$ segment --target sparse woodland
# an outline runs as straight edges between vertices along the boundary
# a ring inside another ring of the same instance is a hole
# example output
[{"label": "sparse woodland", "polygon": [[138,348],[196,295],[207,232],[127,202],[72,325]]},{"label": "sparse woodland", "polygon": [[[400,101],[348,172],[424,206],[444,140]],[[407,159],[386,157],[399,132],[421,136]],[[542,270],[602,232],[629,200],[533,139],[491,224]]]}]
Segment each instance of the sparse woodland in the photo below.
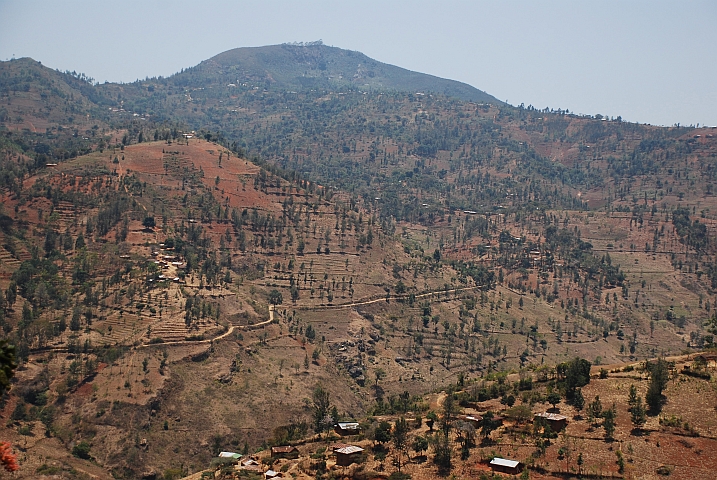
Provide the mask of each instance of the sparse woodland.
[{"label": "sparse woodland", "polygon": [[[628,478],[671,474],[671,478],[707,478],[713,467],[707,453],[715,447],[714,336],[717,332],[714,181],[717,144],[714,129],[638,125],[600,116],[580,117],[567,111],[468,101],[415,89],[383,91],[351,85],[290,89],[208,66],[124,85],[94,85],[80,74],[54,72],[26,59],[0,64],[0,328],[12,351],[3,361],[1,409],[5,453],[18,459],[18,479],[49,475],[108,478],[178,478],[208,469],[226,477],[253,478],[215,460],[221,450],[241,453],[294,478],[435,478],[491,478],[489,460],[500,456],[524,463],[523,478],[581,476]],[[359,463],[338,467],[330,446],[338,441],[363,447]],[[321,62],[333,58],[318,45],[285,47],[308,55],[311,75],[321,76]],[[334,423],[359,421],[362,434],[342,439],[333,433]],[[270,459],[269,446],[296,444],[297,459]],[[567,428],[556,432],[536,412],[566,416]]]}]

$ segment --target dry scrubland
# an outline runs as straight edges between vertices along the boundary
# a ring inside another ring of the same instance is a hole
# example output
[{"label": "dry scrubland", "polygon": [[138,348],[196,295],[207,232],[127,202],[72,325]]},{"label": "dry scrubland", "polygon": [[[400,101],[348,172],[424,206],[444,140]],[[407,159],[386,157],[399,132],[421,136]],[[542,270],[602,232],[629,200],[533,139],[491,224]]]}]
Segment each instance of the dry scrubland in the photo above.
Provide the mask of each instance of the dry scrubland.
[{"label": "dry scrubland", "polygon": [[[119,281],[104,286],[89,324],[83,316],[81,328],[33,343],[29,362],[17,373],[21,384],[45,382],[49,404],[57,405],[51,436],[46,436],[41,422],[9,422],[5,434],[24,450],[21,475],[32,476],[42,465],[97,476],[98,469],[68,454],[67,448],[85,440],[98,465],[113,466],[116,472],[142,465],[159,473],[177,468],[193,471],[207,466],[217,442],[225,449],[256,448],[273,436],[273,428],[307,418],[312,391],[318,383],[327,386],[342,418],[363,418],[380,399],[405,391],[414,396],[459,381],[475,383],[491,371],[550,365],[578,356],[607,364],[682,351],[707,314],[699,299],[707,293],[691,274],[672,265],[672,252],[682,253],[669,223],[658,213],[653,226],[667,226],[663,249],[647,253],[629,245],[643,245],[647,230],[614,213],[553,213],[622,268],[631,287],[626,299],[621,288],[604,288],[591,304],[595,318],[620,318],[607,336],[566,302],[583,298],[574,279],[540,269],[540,254],[526,271],[510,273],[492,290],[482,290],[451,267],[428,256],[455,224],[466,220],[467,214],[441,220],[430,230],[408,224],[392,239],[370,225],[371,212],[359,210],[343,216],[341,199],[327,199],[323,187],[292,186],[212,143],[192,139],[170,145],[158,142],[95,153],[64,164],[26,181],[28,191],[40,183],[67,192],[124,192],[135,205],[120,242],[121,222],[101,237],[87,236],[94,277],[106,279],[119,272]],[[648,422],[649,435],[631,436],[628,416],[620,406],[630,381],[617,377],[591,383],[584,392],[618,404],[617,442],[605,444],[599,431],[589,432],[584,421],[571,422],[567,432],[584,452],[585,472],[613,472],[615,449],[624,449],[628,472],[651,471],[657,443],[698,455],[710,448],[708,416],[683,406],[697,399],[691,389],[713,392],[708,382],[682,377],[671,384],[665,413],[674,409],[702,435],[688,441],[660,428],[655,417]],[[201,225],[203,238],[230,261],[228,278],[190,272],[179,283],[157,279],[159,273],[170,279],[180,274],[188,258],[155,270],[154,260],[177,254],[161,245],[180,231]],[[49,222],[76,238],[99,212],[66,202],[55,208],[43,197],[18,205],[17,215],[35,232]],[[476,475],[480,459],[495,453],[524,460],[536,449],[530,442],[495,433],[495,444],[473,450],[468,460],[456,462],[455,474],[467,478]],[[266,234],[247,223],[237,229],[231,222],[231,208],[240,214],[243,208],[280,217],[291,207],[306,215],[295,222],[290,245],[285,231]],[[490,220],[515,236],[537,241],[541,236],[532,224],[499,217]],[[556,458],[559,440],[536,462],[542,469],[532,474],[539,479],[564,465]],[[81,252],[73,247],[56,261],[61,276],[70,279]],[[682,327],[663,320],[650,324],[655,305],[689,318]],[[2,287],[30,249],[23,244],[6,263]],[[409,462],[405,469],[416,478],[433,476],[432,464]],[[73,312],[48,310],[36,321],[50,325]],[[187,298],[210,308],[187,322]],[[270,319],[267,294],[275,288],[284,298]],[[555,286],[558,294],[551,302],[525,291]],[[446,257],[470,258],[470,243],[446,250]],[[477,262],[490,266],[499,244],[495,238]],[[210,210],[192,201],[208,192],[219,200]],[[342,220],[361,216],[360,227],[345,227]],[[11,398],[3,413],[9,419],[18,403]],[[677,476],[687,463],[668,460]],[[142,225],[147,215],[155,217],[155,228]],[[238,231],[245,231],[245,244],[238,248]],[[382,462],[367,462],[365,469],[380,469]],[[634,337],[636,350],[631,355],[626,345]],[[84,343],[104,349],[83,352]],[[370,229],[375,238],[369,245],[364,238]],[[6,209],[14,208],[12,198],[5,197]],[[305,243],[303,253],[297,252],[299,237]],[[484,405],[498,411],[498,401]],[[299,292],[292,302],[291,286]],[[308,452],[321,444],[301,447]]]},{"label": "dry scrubland", "polygon": [[[663,129],[556,112],[454,101],[437,95],[401,95],[359,91],[287,94],[247,83],[177,87],[156,79],[125,85],[90,86],[76,76],[66,76],[24,61],[2,63],[6,78],[25,75],[26,84],[3,89],[5,138],[33,142],[30,156],[2,143],[4,174],[45,158],[60,162],[3,184],[0,232],[0,291],[18,293],[5,309],[4,332],[16,339],[23,362],[10,395],[3,399],[1,436],[18,449],[22,467],[16,477],[112,478],[175,478],[207,468],[218,449],[255,452],[263,459],[268,445],[285,441],[282,428],[310,423],[315,386],[324,386],[340,420],[424,418],[409,435],[425,435],[428,410],[440,414],[451,391],[464,401],[463,413],[504,412],[514,381],[533,379],[533,389],[516,392],[516,405],[528,404],[533,413],[545,411],[552,366],[578,356],[593,362],[593,380],[582,389],[587,403],[599,395],[605,408],[615,403],[617,415],[613,441],[562,401],[557,408],[570,419],[566,435],[557,436],[539,457],[532,426],[506,423],[462,460],[454,429],[450,438],[455,478],[478,478],[488,470],[485,460],[497,454],[531,463],[530,478],[566,478],[581,473],[616,478],[710,478],[716,400],[713,380],[681,373],[695,358],[679,357],[665,391],[666,405],[639,430],[633,430],[626,404],[630,384],[644,397],[649,382],[639,369],[624,369],[651,357],[697,352],[707,344],[715,300],[711,286],[715,199],[712,189],[716,143],[712,129]],[[296,478],[315,478],[324,459],[334,477],[384,478],[394,471],[395,450],[388,441],[386,459],[367,437],[350,439],[368,450],[364,464],[337,470],[322,441],[298,428],[299,459],[273,465]],[[157,123],[146,111],[131,112],[129,104],[174,111],[165,118],[190,119],[224,131],[234,148],[206,141],[204,130],[185,140],[175,126]],[[433,448],[425,458],[403,455],[403,470],[417,479],[437,476]],[[705,246],[676,228],[676,207],[704,226]],[[269,163],[247,160],[247,149]],[[92,103],[104,95],[112,107]],[[619,472],[617,451],[624,457],[624,471]]]}]

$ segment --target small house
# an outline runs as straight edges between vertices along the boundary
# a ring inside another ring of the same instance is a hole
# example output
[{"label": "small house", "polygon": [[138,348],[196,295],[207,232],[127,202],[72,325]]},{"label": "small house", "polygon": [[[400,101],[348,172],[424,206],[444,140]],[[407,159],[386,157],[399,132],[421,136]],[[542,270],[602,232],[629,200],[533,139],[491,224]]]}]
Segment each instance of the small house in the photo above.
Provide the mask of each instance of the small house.
[{"label": "small house", "polygon": [[463,415],[465,416],[460,416],[459,419],[462,420],[471,425],[476,429],[481,427],[482,418],[481,416],[469,415]]},{"label": "small house", "polygon": [[518,461],[506,459],[496,457],[491,460],[490,465],[492,471],[514,475],[520,474],[523,468],[522,464]]},{"label": "small house", "polygon": [[271,448],[271,458],[298,458],[299,452],[297,448],[293,446],[275,446]]},{"label": "small house", "polygon": [[336,433],[342,436],[353,435],[358,435],[360,432],[360,427],[358,422],[338,422],[334,429]]},{"label": "small house", "polygon": [[500,415],[494,415],[492,419],[493,424],[497,426],[498,427],[502,426],[505,422],[505,417]]},{"label": "small house", "polygon": [[536,420],[540,418],[546,421],[546,422],[550,427],[553,432],[558,432],[566,428],[567,424],[567,417],[563,415],[552,413],[545,412],[543,413],[537,413],[534,418]]},{"label": "small house", "polygon": [[255,459],[251,458],[247,458],[249,459],[245,459],[240,462],[240,470],[256,471],[260,471],[261,466],[259,462]]},{"label": "small house", "polygon": [[242,458],[242,454],[231,452],[221,451],[218,456],[220,458],[230,459],[238,461]]},{"label": "small house", "polygon": [[362,459],[363,448],[356,446],[351,445],[335,450],[336,458],[336,465],[341,466],[348,466],[354,463],[360,463]]},{"label": "small house", "polygon": [[701,354],[694,357],[693,368],[700,367],[704,368],[708,368],[717,366],[717,355],[713,354]]},{"label": "small house", "polygon": [[338,450],[347,447],[351,446],[348,444],[338,442],[333,444],[328,447],[329,450],[334,453]]},{"label": "small house", "polygon": [[279,478],[281,477],[281,473],[275,471],[270,469],[264,473],[264,478],[267,479],[274,479]]}]

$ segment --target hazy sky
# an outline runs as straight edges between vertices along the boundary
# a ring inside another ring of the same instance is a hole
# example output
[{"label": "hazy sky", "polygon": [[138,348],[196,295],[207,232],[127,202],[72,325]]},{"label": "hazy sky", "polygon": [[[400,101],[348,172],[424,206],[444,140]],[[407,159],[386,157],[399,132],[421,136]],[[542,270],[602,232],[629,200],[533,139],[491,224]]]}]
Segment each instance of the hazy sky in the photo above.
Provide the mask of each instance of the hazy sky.
[{"label": "hazy sky", "polygon": [[372,1],[274,1],[268,0],[246,1],[179,0],[105,1],[0,0],[0,60],[29,56],[52,68],[82,72],[100,81],[130,81],[148,76],[167,76],[230,48],[322,39],[328,45],[360,51],[377,60],[413,70],[466,82],[509,103],[568,109],[578,113],[622,116],[625,120],[664,125],[717,124],[717,0],[694,1],[586,1]]}]

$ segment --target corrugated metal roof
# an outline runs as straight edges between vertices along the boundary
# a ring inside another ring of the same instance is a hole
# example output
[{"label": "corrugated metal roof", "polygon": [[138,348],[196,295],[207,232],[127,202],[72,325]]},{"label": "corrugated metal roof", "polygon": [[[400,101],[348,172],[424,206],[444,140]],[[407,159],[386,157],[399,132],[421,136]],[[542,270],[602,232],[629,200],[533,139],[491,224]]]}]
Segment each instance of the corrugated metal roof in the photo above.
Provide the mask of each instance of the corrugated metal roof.
[{"label": "corrugated metal roof", "polygon": [[238,459],[242,457],[242,454],[231,452],[226,452],[224,451],[219,453],[218,457],[223,458],[231,458]]},{"label": "corrugated metal roof", "polygon": [[492,460],[491,459],[490,465],[494,465],[506,467],[511,468],[515,468],[519,465],[519,461],[505,459],[497,457]]},{"label": "corrugated metal roof", "polygon": [[342,448],[336,450],[336,453],[346,454],[350,454],[357,453],[364,451],[364,449],[360,447],[351,445],[346,447]]},{"label": "corrugated metal roof", "polygon": [[295,448],[297,447],[291,446],[276,446],[271,448],[272,453],[273,452],[280,453],[290,453],[298,449]]},{"label": "corrugated metal roof", "polygon": [[567,420],[567,417],[559,414],[544,412],[546,413],[538,413],[534,416],[544,418],[548,420],[556,421]]},{"label": "corrugated metal roof", "polygon": [[350,446],[349,444],[341,443],[334,443],[336,444],[332,444],[329,448],[330,450],[335,451],[342,448],[348,447]]},{"label": "corrugated metal roof", "polygon": [[355,422],[338,422],[338,424],[339,428],[344,429],[358,429],[359,427],[359,423]]}]

